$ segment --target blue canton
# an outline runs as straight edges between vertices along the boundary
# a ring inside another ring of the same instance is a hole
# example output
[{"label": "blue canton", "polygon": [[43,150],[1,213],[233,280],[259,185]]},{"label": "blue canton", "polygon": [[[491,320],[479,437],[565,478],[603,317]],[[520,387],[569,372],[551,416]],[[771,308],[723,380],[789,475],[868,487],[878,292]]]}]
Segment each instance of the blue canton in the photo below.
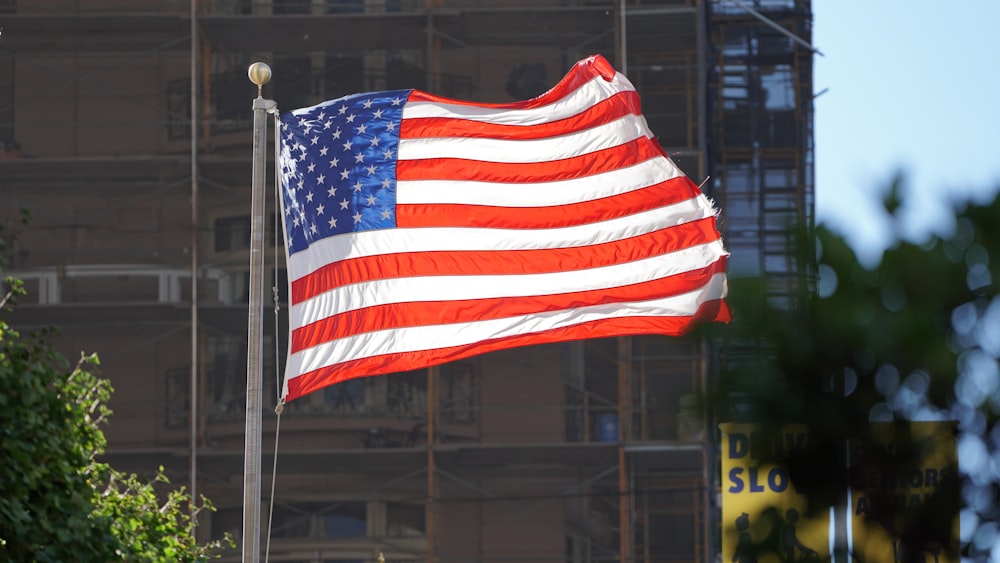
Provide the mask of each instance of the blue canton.
[{"label": "blue canton", "polygon": [[284,114],[281,119],[280,138],[280,171],[284,208],[285,229],[289,255],[304,249],[315,241],[338,234],[396,227],[396,160],[403,106],[411,90],[398,90],[353,95]]}]

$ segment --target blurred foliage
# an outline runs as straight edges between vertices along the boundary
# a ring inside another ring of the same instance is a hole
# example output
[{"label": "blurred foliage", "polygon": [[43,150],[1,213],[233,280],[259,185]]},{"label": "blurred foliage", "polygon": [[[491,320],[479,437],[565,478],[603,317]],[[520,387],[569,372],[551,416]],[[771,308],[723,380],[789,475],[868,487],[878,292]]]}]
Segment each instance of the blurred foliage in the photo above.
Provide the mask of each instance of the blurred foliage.
[{"label": "blurred foliage", "polygon": [[[0,272],[6,270],[11,262],[10,255],[16,245],[17,234],[9,219],[2,219],[0,223]],[[24,293],[23,281],[7,276],[0,285],[0,312],[16,304],[16,297]],[[30,222],[31,216],[29,209],[21,208],[19,224],[25,226]]]},{"label": "blurred foliage", "polygon": [[[976,451],[985,459],[988,476],[969,479],[952,466],[934,495],[923,500],[919,508],[881,503],[869,513],[869,525],[881,527],[903,543],[901,561],[924,561],[925,551],[943,546],[957,548],[955,517],[961,509],[972,526],[961,549],[964,556],[980,560],[989,557],[1000,512],[997,503],[997,466],[987,460],[1000,458],[1000,371],[996,370],[1000,347],[1000,305],[995,284],[1000,278],[1000,198],[985,204],[971,203],[955,209],[954,227],[949,234],[936,234],[919,243],[897,240],[874,267],[865,267],[842,237],[826,229],[791,234],[801,264],[814,265],[799,282],[803,290],[794,307],[768,297],[768,279],[730,279],[729,301],[735,316],[725,335],[725,358],[710,399],[715,420],[758,423],[766,440],[786,424],[806,424],[811,438],[803,447],[773,454],[774,461],[785,464],[797,490],[808,496],[808,513],[817,514],[843,502],[848,485],[867,496],[886,492],[876,483],[857,478],[860,468],[874,466],[890,478],[905,478],[921,454],[921,441],[910,438],[909,420],[957,420],[959,452]],[[896,234],[901,233],[900,196],[903,179],[898,177],[887,192],[883,208]],[[896,447],[887,446],[873,421],[889,422]],[[864,451],[864,459],[846,455],[848,442],[852,452]]]},{"label": "blurred foliage", "polygon": [[[161,471],[150,481],[117,471],[97,459],[107,446],[101,426],[111,414],[106,404],[113,390],[108,382],[90,372],[97,364],[97,356],[83,356],[74,367],[49,348],[47,331],[23,338],[0,318],[0,475],[0,559],[6,561],[136,561],[151,562],[202,561],[212,558],[229,540],[199,544],[194,533],[198,511],[213,508],[203,497],[201,506],[195,506],[184,490],[157,491],[168,482]],[[0,298],[9,306],[10,298],[21,289],[13,282]]]}]

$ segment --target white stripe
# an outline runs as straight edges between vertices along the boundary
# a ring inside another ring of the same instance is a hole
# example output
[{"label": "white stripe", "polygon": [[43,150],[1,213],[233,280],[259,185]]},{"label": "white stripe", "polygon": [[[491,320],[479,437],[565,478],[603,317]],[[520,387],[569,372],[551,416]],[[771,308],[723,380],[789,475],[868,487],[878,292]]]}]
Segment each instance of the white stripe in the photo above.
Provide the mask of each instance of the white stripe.
[{"label": "white stripe", "polygon": [[608,123],[560,136],[537,139],[494,139],[490,138],[436,137],[400,139],[397,154],[400,161],[440,158],[458,158],[501,163],[534,163],[561,160],[618,146],[642,137],[653,137],[643,117],[630,114]]},{"label": "white stripe", "polygon": [[436,302],[549,295],[606,289],[645,282],[707,267],[727,254],[719,239],[712,242],[638,260],[583,270],[528,274],[459,275],[394,278],[369,281],[337,287],[290,306],[290,326],[299,327],[333,315],[376,305],[416,302]]},{"label": "white stripe", "polygon": [[631,317],[683,317],[692,315],[703,302],[724,297],[726,292],[726,276],[718,273],[703,287],[686,294],[641,302],[597,305],[573,309],[474,322],[390,329],[350,336],[292,354],[288,357],[288,378],[346,361],[397,352],[409,352],[471,344],[486,340],[541,332],[604,319]]},{"label": "white stripe", "polygon": [[474,251],[546,249],[584,246],[609,242],[649,233],[664,228],[714,216],[716,212],[702,193],[694,198],[670,205],[602,222],[550,229],[435,228],[400,228],[346,233],[325,238],[311,244],[308,248],[291,255],[288,268],[293,280],[301,278],[326,265],[337,261],[368,256],[398,253],[440,251]]},{"label": "white stripe", "polygon": [[467,181],[425,180],[397,181],[396,200],[398,204],[455,204],[512,207],[539,207],[571,204],[605,198],[643,188],[678,177],[683,176],[683,172],[668,158],[658,157],[627,167],[580,178],[540,183],[496,183]]},{"label": "white stripe", "polygon": [[406,103],[403,110],[403,119],[420,118],[455,118],[495,124],[524,125],[529,126],[547,123],[574,116],[588,108],[620,92],[635,90],[634,86],[622,74],[617,74],[610,83],[598,75],[569,94],[554,102],[541,107],[526,109],[515,109],[477,105],[414,101]]}]

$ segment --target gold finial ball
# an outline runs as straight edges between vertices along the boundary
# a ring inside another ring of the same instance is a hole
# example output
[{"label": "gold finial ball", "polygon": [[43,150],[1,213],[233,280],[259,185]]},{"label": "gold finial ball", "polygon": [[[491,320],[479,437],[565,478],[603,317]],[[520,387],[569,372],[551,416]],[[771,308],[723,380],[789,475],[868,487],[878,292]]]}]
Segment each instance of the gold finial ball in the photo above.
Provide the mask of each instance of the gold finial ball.
[{"label": "gold finial ball", "polygon": [[248,68],[248,76],[251,82],[260,87],[267,83],[270,79],[272,75],[270,67],[266,63],[260,62],[255,62]]}]

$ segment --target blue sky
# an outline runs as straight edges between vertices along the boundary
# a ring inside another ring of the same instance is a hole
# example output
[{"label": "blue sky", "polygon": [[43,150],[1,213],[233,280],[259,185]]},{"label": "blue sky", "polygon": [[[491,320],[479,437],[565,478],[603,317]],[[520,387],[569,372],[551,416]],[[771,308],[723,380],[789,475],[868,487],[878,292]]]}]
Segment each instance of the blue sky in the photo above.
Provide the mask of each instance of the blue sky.
[{"label": "blue sky", "polygon": [[908,190],[903,191],[907,238],[917,239],[931,230],[948,230],[951,202],[993,196],[1000,185],[1000,31],[1000,0],[814,0],[814,43],[826,56],[815,56],[814,90],[829,89],[815,100],[816,180],[816,210],[818,220],[845,234],[865,263],[875,262],[890,239],[887,225],[879,213],[880,195],[898,170],[906,173]]}]

